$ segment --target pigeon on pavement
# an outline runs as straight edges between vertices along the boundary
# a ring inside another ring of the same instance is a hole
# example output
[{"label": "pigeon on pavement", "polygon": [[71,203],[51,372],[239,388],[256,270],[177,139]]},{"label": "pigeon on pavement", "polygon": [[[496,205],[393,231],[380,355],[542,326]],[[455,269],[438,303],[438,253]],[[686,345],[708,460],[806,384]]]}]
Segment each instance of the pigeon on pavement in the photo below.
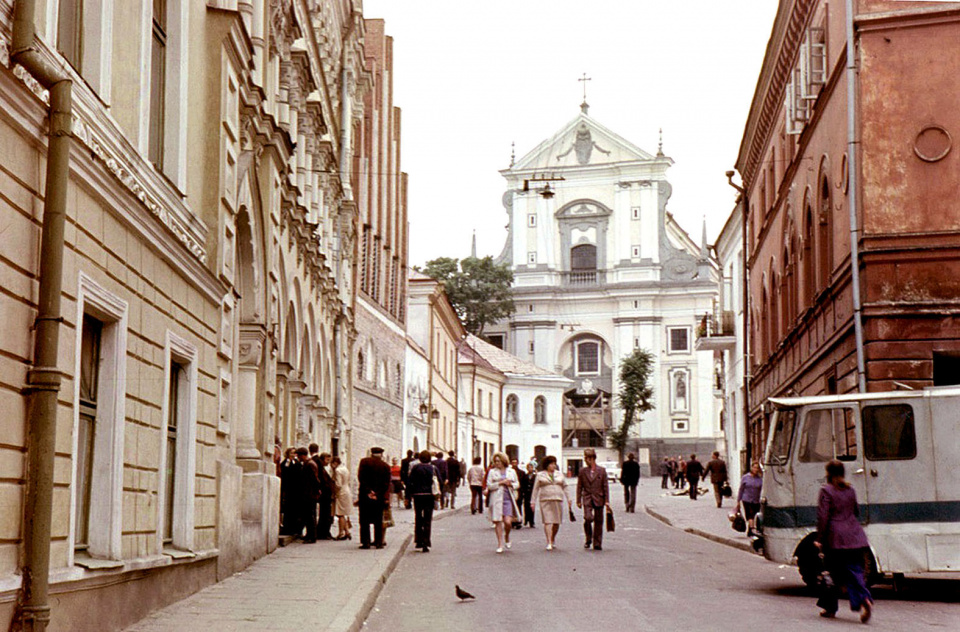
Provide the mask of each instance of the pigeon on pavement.
[{"label": "pigeon on pavement", "polygon": [[475,596],[465,591],[458,585],[456,585],[455,588],[456,595],[459,599],[463,600],[470,599],[475,599]]}]

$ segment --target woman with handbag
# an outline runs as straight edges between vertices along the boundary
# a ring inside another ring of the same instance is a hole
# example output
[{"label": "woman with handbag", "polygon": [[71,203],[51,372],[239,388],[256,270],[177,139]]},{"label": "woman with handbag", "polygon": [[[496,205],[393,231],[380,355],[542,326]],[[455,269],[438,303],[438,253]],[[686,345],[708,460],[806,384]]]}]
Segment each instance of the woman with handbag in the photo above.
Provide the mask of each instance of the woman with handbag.
[{"label": "woman with handbag", "polygon": [[742,477],[739,488],[737,498],[738,506],[742,503],[744,517],[747,522],[747,533],[748,537],[753,534],[755,523],[755,517],[759,511],[762,488],[762,472],[759,462],[753,462],[748,473]]},{"label": "woman with handbag", "polygon": [[541,519],[546,537],[546,550],[551,551],[556,547],[555,541],[563,516],[563,502],[566,498],[568,509],[572,504],[565,477],[558,470],[556,456],[547,456],[543,462],[543,470],[536,474],[532,494],[532,502],[535,506],[539,502]]},{"label": "woman with handbag", "polygon": [[855,490],[845,481],[845,467],[839,460],[831,460],[825,465],[826,481],[819,493],[817,516],[817,546],[822,550],[826,568],[832,581],[823,581],[817,605],[821,608],[820,617],[834,618],[839,607],[838,596],[839,586],[846,586],[851,610],[860,613],[860,621],[866,624],[872,615],[873,600],[865,582],[865,563],[869,550],[869,543],[859,521],[859,509]]},{"label": "woman with handbag", "polygon": [[350,531],[350,515],[353,504],[352,495],[350,487],[350,473],[339,456],[333,456],[331,463],[336,492],[335,493],[334,514],[338,521],[338,534],[334,540],[348,540],[352,539]]},{"label": "woman with handbag", "polygon": [[423,451],[418,456],[419,462],[411,467],[407,482],[412,496],[415,512],[415,547],[421,549],[424,553],[428,552],[431,545],[431,533],[432,517],[436,500],[435,491],[438,486],[437,480],[438,474],[437,469],[431,463],[431,454],[427,451]]},{"label": "woman with handbag", "polygon": [[509,460],[505,453],[499,452],[493,455],[493,464],[487,476],[487,487],[486,492],[489,497],[489,516],[495,527],[498,545],[496,552],[501,554],[505,545],[507,549],[511,548],[510,535],[512,521],[520,515],[515,498],[515,491],[519,486],[519,482],[516,472],[509,465]]}]

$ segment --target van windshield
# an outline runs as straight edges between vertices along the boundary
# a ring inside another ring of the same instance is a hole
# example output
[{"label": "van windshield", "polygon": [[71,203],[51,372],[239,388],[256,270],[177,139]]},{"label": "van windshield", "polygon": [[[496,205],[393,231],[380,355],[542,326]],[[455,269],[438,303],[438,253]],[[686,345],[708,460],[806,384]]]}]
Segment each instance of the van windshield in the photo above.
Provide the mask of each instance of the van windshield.
[{"label": "van windshield", "polygon": [[791,408],[785,408],[777,411],[775,417],[773,435],[767,451],[766,465],[782,465],[788,461],[796,423],[796,411]]}]

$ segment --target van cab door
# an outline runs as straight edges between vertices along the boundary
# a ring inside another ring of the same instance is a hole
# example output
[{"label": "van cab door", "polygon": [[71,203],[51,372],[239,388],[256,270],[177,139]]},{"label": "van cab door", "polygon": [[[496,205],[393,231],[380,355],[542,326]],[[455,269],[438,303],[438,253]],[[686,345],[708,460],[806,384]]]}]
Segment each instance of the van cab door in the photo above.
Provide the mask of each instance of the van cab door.
[{"label": "van cab door", "polygon": [[900,401],[861,402],[863,448],[866,472],[864,477],[870,501],[871,523],[896,523],[937,522],[935,471],[932,456],[933,450],[930,432],[930,406],[927,398],[913,398]]},{"label": "van cab door", "polygon": [[869,517],[867,506],[868,492],[864,478],[863,456],[858,448],[861,443],[858,420],[858,409],[856,403],[810,406],[803,409],[797,445],[792,462],[798,526],[815,526],[817,505],[820,489],[825,482],[825,464],[835,458],[844,463],[846,470],[846,479],[856,491],[860,508],[860,521],[867,524]]}]

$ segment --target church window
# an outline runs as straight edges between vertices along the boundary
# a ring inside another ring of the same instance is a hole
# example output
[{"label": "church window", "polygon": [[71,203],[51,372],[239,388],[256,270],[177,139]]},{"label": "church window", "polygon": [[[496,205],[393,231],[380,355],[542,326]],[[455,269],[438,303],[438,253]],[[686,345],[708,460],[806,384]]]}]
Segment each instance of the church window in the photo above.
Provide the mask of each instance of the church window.
[{"label": "church window", "polygon": [[535,351],[535,344],[533,340],[529,341],[529,353],[533,354]]},{"label": "church window", "polygon": [[688,420],[673,420],[673,432],[689,432],[688,424]]},{"label": "church window", "polygon": [[639,309],[640,307],[640,302],[639,300],[635,300],[634,299],[633,304],[634,309]]},{"label": "church window", "polygon": [[640,246],[632,246],[631,251],[631,257],[634,258],[639,258],[640,256]]},{"label": "church window", "polygon": [[533,252],[528,252],[528,264],[536,264],[537,260],[536,253],[535,251]]},{"label": "church window", "polygon": [[576,361],[577,375],[594,375],[599,374],[599,343],[596,341],[583,341],[576,344]]},{"label": "church window", "polygon": [[533,304],[529,304],[528,307],[528,311],[529,313],[533,313],[535,310],[535,308]]},{"label": "church window", "polygon": [[631,218],[634,220],[639,220],[640,218],[640,207],[632,207],[631,212]]},{"label": "church window", "polygon": [[597,266],[597,257],[596,246],[589,244],[583,244],[571,248],[571,271],[579,271],[596,270]]},{"label": "church window", "polygon": [[669,344],[669,353],[682,353],[689,352],[689,328],[685,327],[668,328]]},{"label": "church window", "polygon": [[536,219],[537,219],[535,214],[529,214],[528,217],[528,226],[531,227],[535,227],[537,224]]}]

